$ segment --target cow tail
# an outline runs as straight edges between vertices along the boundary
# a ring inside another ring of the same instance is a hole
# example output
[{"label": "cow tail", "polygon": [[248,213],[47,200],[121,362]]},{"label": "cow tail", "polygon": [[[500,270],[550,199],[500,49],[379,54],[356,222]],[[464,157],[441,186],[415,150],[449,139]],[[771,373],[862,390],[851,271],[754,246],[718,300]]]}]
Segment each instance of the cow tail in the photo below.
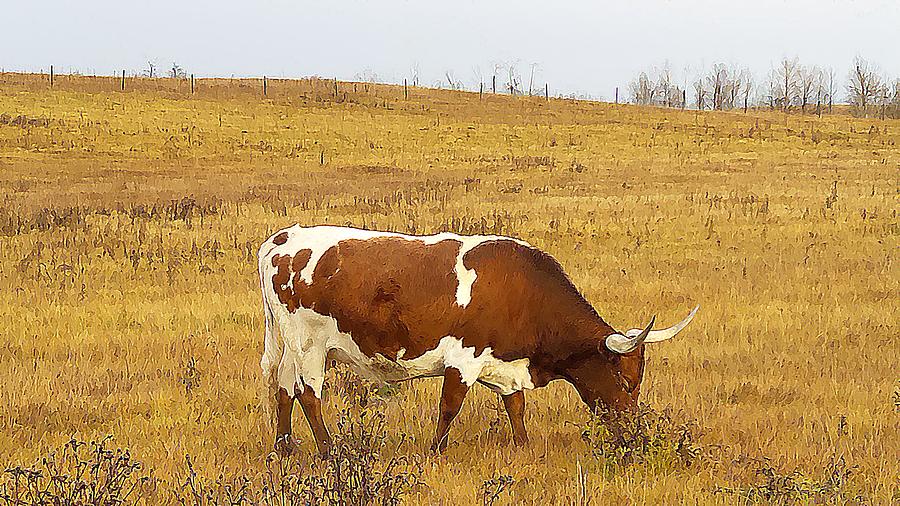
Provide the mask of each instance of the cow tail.
[{"label": "cow tail", "polygon": [[283,346],[269,299],[267,295],[267,289],[265,281],[264,257],[261,253],[259,261],[260,283],[262,292],[263,314],[265,327],[264,334],[264,349],[260,363],[261,371],[259,394],[260,407],[266,415],[274,419],[276,412],[276,395],[278,391],[278,372],[283,352]]}]

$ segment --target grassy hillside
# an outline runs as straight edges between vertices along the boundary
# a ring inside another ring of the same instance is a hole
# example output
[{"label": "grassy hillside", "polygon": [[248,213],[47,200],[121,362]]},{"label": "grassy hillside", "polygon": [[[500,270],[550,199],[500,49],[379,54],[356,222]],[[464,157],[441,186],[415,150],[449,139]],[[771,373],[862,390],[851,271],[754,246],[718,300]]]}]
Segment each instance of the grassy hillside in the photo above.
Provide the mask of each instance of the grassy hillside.
[{"label": "grassy hillside", "polygon": [[[496,397],[485,389],[473,389],[451,431],[451,447],[441,458],[427,454],[441,385],[436,379],[404,384],[382,402],[391,450],[407,435],[399,453],[422,457],[421,486],[410,503],[478,504],[483,481],[509,474],[515,481],[496,503],[601,503],[737,502],[738,495],[714,492],[718,486],[750,490],[766,478],[753,474],[764,457],[778,473],[820,482],[838,456],[852,472],[842,490],[880,504],[900,498],[900,410],[897,247],[900,121],[767,113],[711,113],[419,89],[347,83],[319,80],[269,81],[265,98],[259,81],[202,80],[192,96],[188,81],[129,79],[124,93],[115,79],[62,76],[50,91],[44,77],[1,74],[0,79],[0,397],[0,464],[27,464],[76,435],[87,440],[108,435],[155,471],[160,491],[183,480],[185,454],[191,454],[202,476],[243,475],[259,480],[275,428],[258,407],[257,380],[263,328],[255,256],[259,242],[286,224],[345,224],[406,232],[496,233],[520,237],[554,255],[603,317],[619,330],[639,326],[655,313],[663,326],[680,319],[698,302],[703,307],[691,327],[675,340],[651,347],[643,391],[646,403],[702,427],[703,458],[692,466],[603,468],[580,437],[588,412],[569,385],[561,383],[528,394],[530,448],[515,449]],[[301,464],[317,460],[305,421],[297,408],[294,431],[302,440]],[[346,399],[334,388],[324,404],[331,427]]]}]

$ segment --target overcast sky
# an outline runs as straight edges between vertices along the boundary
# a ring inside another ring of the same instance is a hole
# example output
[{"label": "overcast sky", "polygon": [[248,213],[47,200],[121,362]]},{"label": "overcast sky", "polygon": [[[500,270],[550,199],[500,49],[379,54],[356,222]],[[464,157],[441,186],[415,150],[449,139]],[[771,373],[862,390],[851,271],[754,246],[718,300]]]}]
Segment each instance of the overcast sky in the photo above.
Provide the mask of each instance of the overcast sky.
[{"label": "overcast sky", "polygon": [[877,63],[885,76],[900,77],[900,0],[803,0],[707,1],[619,0],[615,2],[450,0],[440,1],[283,0],[151,1],[105,0],[1,0],[4,23],[0,33],[0,65],[4,70],[37,71],[53,65],[61,71],[107,74],[122,70],[140,71],[149,59],[166,68],[175,62],[197,76],[318,76],[400,82],[417,68],[420,82],[425,85],[446,84],[446,71],[472,88],[482,79],[489,83],[495,64],[515,64],[527,83],[532,64],[536,64],[535,88],[548,81],[553,93],[576,93],[608,98],[640,71],[668,63],[682,83],[687,67],[691,72],[719,61],[750,67],[759,79],[783,57],[799,57],[803,63],[834,67],[838,76],[844,78],[855,54]]}]

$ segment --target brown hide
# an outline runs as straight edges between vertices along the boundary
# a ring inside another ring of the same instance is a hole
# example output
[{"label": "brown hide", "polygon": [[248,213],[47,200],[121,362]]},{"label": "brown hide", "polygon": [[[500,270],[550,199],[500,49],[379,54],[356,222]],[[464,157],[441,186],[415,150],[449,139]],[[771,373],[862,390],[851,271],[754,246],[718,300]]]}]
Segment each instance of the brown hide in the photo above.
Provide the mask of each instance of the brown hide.
[{"label": "brown hide", "polygon": [[506,361],[529,357],[534,385],[542,386],[554,378],[567,377],[567,369],[587,359],[604,362],[619,361],[611,352],[598,351],[598,342],[613,331],[583,298],[555,260],[545,253],[509,240],[490,241],[478,245],[464,255],[464,266],[476,271],[477,277],[472,287],[470,304],[463,308],[456,303],[457,277],[454,268],[461,243],[455,240],[446,240],[433,244],[399,238],[384,237],[365,240],[343,240],[325,252],[316,265],[310,286],[298,275],[310,259],[311,250],[302,249],[293,256],[275,255],[271,263],[278,269],[272,280],[279,300],[292,312],[302,307],[333,317],[341,331],[350,334],[365,355],[372,357],[377,353],[396,360],[400,348],[405,349],[404,359],[412,359],[436,347],[443,336],[460,337],[466,347],[475,346],[477,356],[486,347],[492,348],[494,356]]},{"label": "brown hide", "polygon": [[286,232],[282,232],[278,234],[273,238],[273,243],[277,245],[282,245],[286,243],[289,236],[290,235]]}]

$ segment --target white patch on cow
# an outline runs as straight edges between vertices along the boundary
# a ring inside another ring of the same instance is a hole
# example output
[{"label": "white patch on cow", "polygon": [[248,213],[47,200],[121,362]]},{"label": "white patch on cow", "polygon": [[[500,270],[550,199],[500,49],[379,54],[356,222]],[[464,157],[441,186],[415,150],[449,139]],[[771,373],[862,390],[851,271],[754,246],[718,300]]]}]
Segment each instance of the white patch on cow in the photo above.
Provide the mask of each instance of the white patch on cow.
[{"label": "white patch on cow", "polygon": [[477,277],[477,272],[473,269],[467,269],[464,264],[464,255],[479,245],[490,241],[507,240],[512,241],[527,247],[531,247],[527,242],[516,239],[498,236],[456,236],[455,238],[462,243],[458,253],[454,269],[457,276],[458,282],[456,294],[456,301],[459,306],[464,307],[470,303],[472,287]]},{"label": "white patch on cow", "polygon": [[520,390],[534,388],[529,369],[529,359],[525,358],[507,362],[494,358],[491,348],[486,348],[476,357],[474,347],[464,347],[461,339],[451,336],[442,338],[437,347],[413,359],[405,360],[400,357],[406,352],[402,348],[395,361],[378,353],[371,358],[363,354],[350,335],[339,331],[336,320],[301,307],[292,315],[285,310],[276,310],[276,317],[283,340],[283,352],[276,374],[278,386],[290,392],[297,386],[308,385],[320,399],[324,381],[326,360],[334,360],[348,365],[360,376],[378,382],[398,382],[417,378],[442,376],[447,368],[457,369],[464,383],[470,387],[478,381],[504,396]]},{"label": "white patch on cow", "polygon": [[449,232],[428,236],[417,236],[326,226],[306,228],[295,226],[278,232],[288,232],[286,244],[276,245],[269,239],[259,250],[260,280],[264,297],[266,330],[265,349],[261,362],[264,375],[275,378],[279,387],[291,392],[307,384],[320,399],[324,380],[326,359],[332,359],[350,365],[357,373],[372,380],[392,382],[422,377],[441,376],[447,368],[454,368],[460,371],[463,382],[470,386],[477,381],[506,396],[521,389],[534,389],[529,370],[529,359],[524,358],[508,362],[495,358],[490,347],[475,356],[475,347],[464,347],[462,339],[452,336],[443,336],[436,348],[412,359],[403,359],[407,350],[400,348],[395,360],[378,354],[371,358],[362,353],[350,334],[341,332],[335,319],[300,306],[293,314],[280,302],[271,281],[277,270],[271,263],[271,257],[277,254],[293,255],[304,248],[312,251],[309,261],[299,274],[305,283],[311,284],[316,265],[327,250],[341,241],[351,239],[366,240],[381,237],[393,237],[433,244],[446,240],[455,240],[461,244],[454,266],[458,281],[456,300],[461,307],[471,302],[471,289],[477,275],[473,269],[467,269],[463,262],[464,255],[478,245],[489,241],[510,240],[529,247],[526,242],[498,236],[460,236]]}]

